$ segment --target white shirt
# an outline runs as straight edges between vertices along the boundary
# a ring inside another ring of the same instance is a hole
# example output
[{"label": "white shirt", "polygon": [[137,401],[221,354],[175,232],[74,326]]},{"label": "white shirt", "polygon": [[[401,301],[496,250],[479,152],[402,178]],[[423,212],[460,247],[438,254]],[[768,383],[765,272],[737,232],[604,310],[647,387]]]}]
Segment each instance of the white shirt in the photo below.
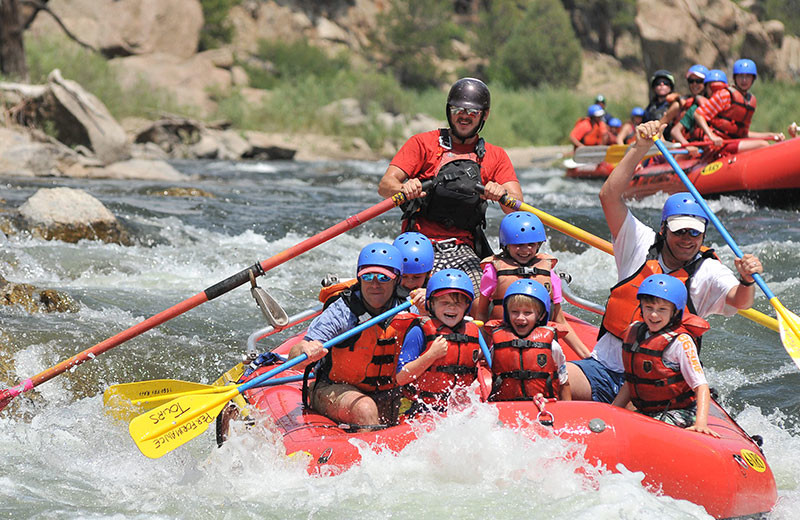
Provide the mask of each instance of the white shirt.
[{"label": "white shirt", "polygon": [[[680,370],[686,382],[693,390],[703,384],[708,384],[702,367],[700,363],[696,345],[692,337],[684,333],[675,338],[663,353],[662,358],[666,366],[674,370]],[[648,331],[645,336],[645,339],[653,335]]]},{"label": "white shirt", "polygon": [[[702,262],[692,277],[690,296],[698,315],[704,318],[712,314],[731,316],[736,313],[737,309],[724,303],[729,290],[739,284],[737,277],[731,270],[715,259],[710,258]],[[656,232],[636,219],[629,210],[613,244],[615,260],[618,272],[618,282],[634,274],[647,259],[647,255],[656,238]],[[607,368],[620,373],[624,371],[622,359],[622,341],[610,333],[606,333],[598,341],[591,355]],[[664,266],[662,254],[659,254],[658,261],[665,274],[671,272]]]}]

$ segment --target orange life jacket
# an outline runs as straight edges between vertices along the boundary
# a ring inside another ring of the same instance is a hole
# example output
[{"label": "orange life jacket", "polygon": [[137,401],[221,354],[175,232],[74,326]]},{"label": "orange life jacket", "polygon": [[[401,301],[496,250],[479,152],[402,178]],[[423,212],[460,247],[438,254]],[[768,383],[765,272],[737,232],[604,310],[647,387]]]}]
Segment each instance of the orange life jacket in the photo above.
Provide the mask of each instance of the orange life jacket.
[{"label": "orange life jacket", "polygon": [[492,332],[493,346],[492,369],[495,379],[491,400],[499,401],[518,400],[531,400],[538,393],[542,393],[547,397],[557,397],[559,392],[558,368],[552,356],[552,343],[557,337],[556,329],[549,326],[541,326],[534,328],[528,336],[521,338],[505,323]]},{"label": "orange life jacket", "polygon": [[319,301],[326,305],[325,307],[329,306],[334,300],[331,299],[337,296],[345,290],[348,289],[357,283],[358,279],[354,278],[352,279],[337,283],[326,287],[322,287],[319,293]]},{"label": "orange life jacket", "polygon": [[376,325],[365,330],[353,338],[332,347],[328,353],[330,368],[326,376],[331,382],[350,384],[365,392],[372,392],[389,389],[396,386],[395,374],[399,352],[408,329],[419,316],[409,313],[400,313],[388,322]]},{"label": "orange life jacket", "polygon": [[726,137],[733,138],[738,138],[747,137],[751,121],[757,105],[756,95],[750,93],[744,94],[739,90],[729,86],[728,89],[731,94],[731,106],[727,109],[717,114],[709,123],[716,131]]},{"label": "orange life jacket", "polygon": [[426,403],[436,405],[445,405],[452,389],[457,385],[469,386],[475,379],[477,375],[477,364],[480,354],[480,346],[478,340],[479,329],[474,323],[465,321],[455,331],[446,326],[437,319],[432,317],[425,317],[418,319],[424,335],[427,351],[433,341],[439,336],[444,337],[448,344],[446,355],[436,360],[426,371],[421,374],[415,383],[418,397]]},{"label": "orange life jacket", "polygon": [[481,260],[481,269],[488,263],[492,263],[497,273],[497,286],[491,297],[493,306],[489,319],[503,319],[503,301],[507,288],[515,281],[523,278],[538,281],[549,291],[552,300],[551,273],[557,262],[556,258],[547,254],[539,253],[534,257],[533,262],[526,266],[523,266],[512,258],[506,252]]},{"label": "orange life jacket", "polygon": [[682,334],[687,334],[697,341],[710,327],[704,319],[685,312],[682,323],[667,330],[645,338],[647,327],[643,322],[634,322],[626,331],[626,336],[622,349],[622,355],[625,371],[625,379],[630,385],[631,401],[640,410],[646,412],[655,412],[678,408],[686,408],[696,401],[696,395],[684,378],[679,369],[675,370],[666,366],[663,360],[664,351]]},{"label": "orange life jacket", "polygon": [[[578,139],[582,143],[587,146],[594,145],[599,145],[603,144],[603,138],[607,131],[606,125],[602,120],[595,125],[591,125],[591,128]],[[591,117],[583,117],[576,122],[576,125],[582,121],[590,121]]]},{"label": "orange life jacket", "polygon": [[[664,273],[658,261],[658,255],[664,243],[662,239],[657,239],[656,243],[650,248],[646,260],[637,271],[611,288],[611,293],[606,304],[606,311],[603,317],[598,339],[608,332],[620,339],[624,339],[624,330],[634,321],[641,321],[642,318],[637,297],[637,293],[640,285],[649,275]],[[703,246],[699,257],[676,271],[668,273],[684,282],[687,289],[687,294],[690,294],[692,276],[703,262],[709,258],[717,258],[713,250]],[[690,296],[687,300],[687,308],[693,315],[696,311]]]}]

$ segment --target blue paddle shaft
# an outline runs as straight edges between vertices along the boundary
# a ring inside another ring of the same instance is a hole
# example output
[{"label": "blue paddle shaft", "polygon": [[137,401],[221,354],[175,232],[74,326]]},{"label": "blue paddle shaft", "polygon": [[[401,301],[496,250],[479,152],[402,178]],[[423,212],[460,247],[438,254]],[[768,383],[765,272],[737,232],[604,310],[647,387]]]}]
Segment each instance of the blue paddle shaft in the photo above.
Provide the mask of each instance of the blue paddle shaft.
[{"label": "blue paddle shaft", "polygon": [[[689,191],[694,197],[736,256],[740,258],[744,255],[732,237],[721,222],[713,212],[685,173],[677,163],[661,140],[657,138],[653,140],[658,148]],[[757,272],[751,275],[755,281],[764,293],[770,300],[775,297]]]},{"label": "blue paddle shaft", "polygon": [[481,349],[490,369],[492,366],[492,362],[491,353],[488,347],[481,331],[479,329],[478,334],[478,339]]},{"label": "blue paddle shaft", "polygon": [[[412,302],[409,300],[343,333],[327,341],[323,344],[323,348],[329,348],[391,317],[411,307]],[[238,387],[239,394],[247,390],[258,385],[264,381],[307,360],[308,356],[304,353],[274,368]]]}]

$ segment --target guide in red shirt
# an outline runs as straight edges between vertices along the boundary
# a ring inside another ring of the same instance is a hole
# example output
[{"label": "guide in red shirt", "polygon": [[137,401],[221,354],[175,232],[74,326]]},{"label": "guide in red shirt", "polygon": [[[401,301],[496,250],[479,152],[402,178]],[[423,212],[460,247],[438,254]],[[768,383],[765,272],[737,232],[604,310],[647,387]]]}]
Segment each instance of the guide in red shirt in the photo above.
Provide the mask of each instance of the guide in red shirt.
[{"label": "guide in red shirt", "polygon": [[[481,274],[479,258],[492,253],[484,234],[486,200],[496,201],[506,194],[522,201],[521,187],[509,158],[503,149],[485,142],[478,134],[488,118],[490,107],[490,95],[488,87],[480,80],[473,78],[462,78],[451,86],[447,101],[446,114],[449,128],[430,131],[412,136],[401,148],[392,160],[379,184],[378,193],[386,198],[402,191],[410,202],[403,206],[403,231],[419,231],[432,240],[435,249],[434,272],[446,268],[462,269],[469,274],[477,290]],[[427,193],[423,191],[421,181],[433,178],[434,185]],[[486,187],[482,196],[475,192],[474,186],[479,183]]]}]

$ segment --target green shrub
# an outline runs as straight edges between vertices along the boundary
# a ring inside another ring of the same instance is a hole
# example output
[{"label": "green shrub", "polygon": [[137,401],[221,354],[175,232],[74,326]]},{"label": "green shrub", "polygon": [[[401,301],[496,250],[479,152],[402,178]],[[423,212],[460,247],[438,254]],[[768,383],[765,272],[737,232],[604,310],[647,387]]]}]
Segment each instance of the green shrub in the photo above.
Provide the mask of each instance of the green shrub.
[{"label": "green shrub", "polygon": [[[536,0],[527,7],[510,29],[507,40],[499,44],[489,66],[488,75],[493,82],[499,82],[511,87],[528,87],[548,84],[569,86],[575,84],[579,80],[581,71],[581,49],[565,11],[559,0]],[[492,19],[498,14],[493,11]]]},{"label": "green shrub", "polygon": [[241,0],[201,0],[201,4],[204,18],[204,24],[200,33],[199,50],[205,50],[220,47],[232,41],[233,30],[227,18],[229,10],[234,6],[239,4]]},{"label": "green shrub", "polygon": [[118,82],[112,67],[102,55],[85,49],[63,36],[53,36],[48,37],[25,38],[25,47],[31,83],[46,83],[48,74],[56,68],[60,69],[63,77],[78,82],[82,87],[96,96],[105,104],[111,114],[117,119],[132,116],[154,117],[164,112],[191,114],[191,109],[179,106],[171,94],[142,83],[129,89],[123,89]]},{"label": "green shrub", "polygon": [[787,126],[793,121],[800,123],[800,104],[798,100],[796,83],[781,82],[772,80],[766,80],[759,76],[758,80],[754,84],[751,90],[757,97],[757,109],[753,117],[751,127],[754,131],[779,132],[786,134]]},{"label": "green shrub", "polygon": [[271,40],[261,40],[259,43],[257,57],[265,62],[269,62],[272,66],[270,71],[247,63],[243,64],[250,77],[251,85],[256,88],[271,88],[281,81],[294,81],[300,78],[312,76],[320,79],[331,78],[340,71],[350,68],[349,58],[343,53],[331,57],[323,50],[310,44],[305,40],[297,40],[289,43]]},{"label": "green shrub", "polygon": [[765,0],[762,5],[763,15],[762,19],[766,20],[773,19],[777,19],[784,23],[786,34],[800,36],[800,0]]},{"label": "green shrub", "polygon": [[386,14],[380,16],[379,25],[382,29],[382,34],[373,34],[371,38],[374,52],[381,57],[384,64],[402,84],[419,90],[439,85],[444,79],[443,73],[434,67],[432,57],[448,58],[452,56],[452,39],[464,39],[464,30],[453,21],[453,2],[449,0],[392,0],[392,6]]}]

